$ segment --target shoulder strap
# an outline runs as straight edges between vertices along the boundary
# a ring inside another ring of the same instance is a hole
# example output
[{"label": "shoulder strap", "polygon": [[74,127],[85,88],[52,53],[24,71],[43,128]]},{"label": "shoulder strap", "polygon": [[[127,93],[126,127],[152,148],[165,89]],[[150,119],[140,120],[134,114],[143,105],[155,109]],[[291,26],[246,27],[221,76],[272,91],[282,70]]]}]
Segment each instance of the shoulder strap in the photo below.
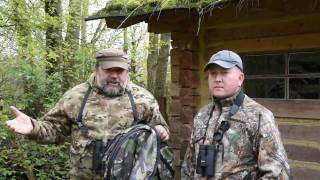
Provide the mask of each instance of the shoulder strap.
[{"label": "shoulder strap", "polygon": [[235,100],[235,101],[231,107],[229,113],[229,117],[234,116],[232,115],[236,114],[240,107],[243,103],[245,96],[242,90],[240,90],[240,91]]},{"label": "shoulder strap", "polygon": [[85,127],[82,121],[83,111],[86,103],[90,94],[92,88],[89,84],[89,86],[86,92],[82,102],[81,105],[77,118],[77,124],[80,129],[84,129]]},{"label": "shoulder strap", "polygon": [[132,91],[128,91],[128,94],[132,109],[133,113],[134,121],[132,124],[132,126],[138,124],[140,121],[138,117],[138,114],[135,102],[134,101],[133,96],[131,92]]}]

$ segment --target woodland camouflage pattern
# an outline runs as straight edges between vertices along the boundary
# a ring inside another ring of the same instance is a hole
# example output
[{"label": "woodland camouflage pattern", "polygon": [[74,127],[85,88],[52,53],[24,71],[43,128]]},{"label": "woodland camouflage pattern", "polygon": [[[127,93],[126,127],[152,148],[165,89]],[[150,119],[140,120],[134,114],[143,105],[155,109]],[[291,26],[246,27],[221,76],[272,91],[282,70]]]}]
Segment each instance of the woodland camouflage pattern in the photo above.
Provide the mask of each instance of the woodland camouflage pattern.
[{"label": "woodland camouflage pattern", "polygon": [[[244,102],[237,113],[230,118],[230,128],[223,137],[217,158],[215,177],[210,179],[240,180],[245,179],[274,179],[285,180],[289,179],[289,168],[287,156],[282,142],[278,128],[273,115],[270,111],[247,96],[245,96]],[[199,150],[199,144],[203,144],[203,139],[206,139],[205,144],[211,144],[214,131],[214,129],[218,128],[221,122],[228,119],[229,109],[237,94],[232,97],[219,101],[215,100],[201,109],[195,117],[189,146],[185,155],[181,171],[182,179],[206,179],[195,172],[197,155]],[[213,115],[209,122],[206,138],[204,136],[210,112],[214,106]],[[260,129],[259,127],[259,120],[260,118]]]},{"label": "woodland camouflage pattern", "polygon": [[[113,140],[104,156],[103,161],[105,165],[104,177],[107,179],[117,179],[122,180],[126,179],[135,180],[158,179],[156,166],[160,172],[159,177],[164,180],[168,180],[173,178],[170,172],[160,158],[160,155],[157,150],[159,149],[164,158],[165,158],[172,168],[174,168],[174,153],[168,146],[164,146],[160,149],[160,140],[155,130],[147,125],[138,124],[128,129],[124,132],[116,136]],[[106,178],[108,173],[108,163],[113,163],[112,169],[109,169],[110,173],[108,178]],[[123,142],[120,147],[119,142]],[[114,157],[114,160],[109,160]]]},{"label": "woodland camouflage pattern", "polygon": [[[72,168],[68,176],[69,179],[101,179],[103,178],[92,170],[92,147],[88,148],[91,142],[95,139],[102,139],[105,144],[108,139],[112,139],[116,134],[131,126],[133,119],[132,109],[127,92],[131,91],[135,101],[140,119],[146,122],[149,126],[163,125],[169,133],[168,126],[160,113],[158,105],[154,97],[146,90],[130,82],[126,86],[125,92],[121,96],[115,97],[106,97],[96,88],[93,85],[94,73],[88,81],[77,86],[66,92],[53,109],[38,121],[33,119],[34,128],[29,136],[41,143],[62,143],[66,136],[71,135],[71,143],[70,152]],[[82,121],[89,131],[81,131],[77,125],[76,120],[84,95],[87,90],[90,84],[93,88],[84,109]]]}]

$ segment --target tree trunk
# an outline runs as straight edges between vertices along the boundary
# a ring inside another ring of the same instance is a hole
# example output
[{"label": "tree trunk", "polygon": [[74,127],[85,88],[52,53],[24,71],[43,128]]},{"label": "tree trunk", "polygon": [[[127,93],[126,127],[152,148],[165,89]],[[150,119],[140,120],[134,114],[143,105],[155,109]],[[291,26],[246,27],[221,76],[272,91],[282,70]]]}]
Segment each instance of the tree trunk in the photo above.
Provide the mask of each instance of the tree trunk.
[{"label": "tree trunk", "polygon": [[9,5],[12,12],[10,19],[15,26],[16,34],[16,41],[17,49],[19,54],[23,59],[26,58],[27,51],[27,47],[29,42],[31,39],[31,34],[30,23],[28,13],[29,13],[27,7],[25,0],[20,0],[22,1],[14,1],[8,2],[8,6]]},{"label": "tree trunk", "polygon": [[80,36],[80,32],[81,16],[80,11],[81,13],[81,0],[70,0],[69,3],[69,14],[67,22],[67,31],[65,40],[64,45],[67,50],[64,53],[64,59],[62,65],[62,90],[65,91],[75,84],[76,84],[77,74],[76,75],[74,69],[78,68],[76,60],[76,55],[78,48],[79,50]]},{"label": "tree trunk", "polygon": [[147,89],[152,93],[154,93],[155,86],[156,80],[155,82],[156,74],[157,58],[158,56],[159,36],[158,34],[150,33],[149,34],[149,51],[147,61],[147,83]]},{"label": "tree trunk", "polygon": [[129,46],[128,41],[128,32],[127,28],[124,28],[123,31],[123,51],[127,54],[128,54],[128,50]]},{"label": "tree trunk", "polygon": [[60,60],[61,58],[59,51],[61,47],[62,41],[62,36],[61,31],[62,33],[61,18],[62,11],[61,8],[61,1],[59,0],[46,0],[45,3],[45,13],[47,17],[47,21],[46,34],[46,41],[47,55],[46,60],[48,63],[46,70],[47,75],[50,75],[58,71],[59,71]]},{"label": "tree trunk", "polygon": [[[138,82],[138,80],[137,75],[138,77],[137,64],[138,64],[137,61],[137,47],[140,42],[139,39],[132,38],[131,41],[131,49],[130,53],[131,63],[131,73],[135,74],[137,76],[135,77]],[[130,33],[132,33],[131,37],[135,37],[133,36],[137,34],[137,29],[136,27],[132,27],[132,32]]]},{"label": "tree trunk", "polygon": [[87,28],[86,21],[84,19],[88,16],[89,0],[81,0],[81,43],[80,41],[81,47],[84,47],[87,43]]},{"label": "tree trunk", "polygon": [[73,50],[77,50],[79,47],[80,33],[81,15],[81,0],[69,0],[69,10],[68,8],[69,14],[67,22],[67,31],[65,40],[67,44],[67,46],[73,49]]},{"label": "tree trunk", "polygon": [[166,90],[167,84],[166,82],[167,78],[167,74],[168,60],[170,48],[170,43],[171,37],[169,33],[165,34],[161,34],[160,43],[159,56],[157,62],[157,66],[156,71],[154,95],[158,102],[160,107],[160,110],[164,117],[166,117]]}]

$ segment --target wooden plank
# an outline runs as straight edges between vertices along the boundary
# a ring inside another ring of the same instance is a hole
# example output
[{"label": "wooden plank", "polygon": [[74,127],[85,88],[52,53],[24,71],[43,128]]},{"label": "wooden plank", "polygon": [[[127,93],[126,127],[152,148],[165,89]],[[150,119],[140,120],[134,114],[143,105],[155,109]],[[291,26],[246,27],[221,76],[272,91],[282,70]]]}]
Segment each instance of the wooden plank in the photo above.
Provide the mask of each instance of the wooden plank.
[{"label": "wooden plank", "polygon": [[180,32],[185,32],[183,33],[190,32],[196,32],[197,28],[198,28],[197,21],[198,19],[196,14],[187,12],[175,13],[169,12],[166,12],[162,13],[159,19],[155,18],[146,20],[148,24],[148,31],[150,32],[159,33]]},{"label": "wooden plank", "polygon": [[237,24],[242,22],[246,22],[249,19],[259,19],[271,17],[277,17],[285,15],[285,11],[283,11],[283,3],[278,1],[278,3],[271,2],[267,0],[261,0],[257,3],[251,7],[247,6],[240,8],[241,5],[237,7],[237,6],[233,4],[220,8],[216,8],[214,9],[204,17],[203,22],[205,28],[209,28],[214,27],[221,24],[221,25],[228,24]]},{"label": "wooden plank", "polygon": [[320,163],[315,162],[311,162],[301,161],[289,159],[289,161],[291,172],[291,176],[295,179],[299,179],[297,180],[303,179],[314,180],[318,180],[320,176]]},{"label": "wooden plank", "polygon": [[320,163],[318,162],[311,162],[301,161],[289,159],[289,163],[292,169],[293,168],[304,168],[314,170],[320,171]]},{"label": "wooden plank", "polygon": [[[284,36],[300,34],[315,33],[320,32],[320,13],[316,13],[318,14],[312,16],[299,19],[285,23],[273,22],[269,24],[257,24],[249,26],[250,25],[239,27],[225,28],[221,28],[206,30],[204,34],[205,36],[205,40],[206,44],[213,43],[218,41],[248,39],[267,37]],[[263,22],[265,21],[260,21]]]},{"label": "wooden plank", "polygon": [[320,47],[320,33],[312,33],[308,34],[304,34],[276,37],[258,38],[254,39],[236,40],[231,40],[215,42],[208,44],[207,49],[207,53],[208,51],[207,57],[215,52],[223,49],[227,49],[232,50],[239,53],[251,53],[266,52],[287,51],[285,52],[291,51],[319,49]]},{"label": "wooden plank", "polygon": [[211,24],[204,27],[205,30],[220,29],[226,29],[243,27],[247,27],[264,26],[276,24],[284,24],[288,22],[302,21],[305,20],[309,19],[310,20],[315,19],[319,19],[319,13],[313,12],[311,10],[311,14],[310,12],[301,12],[301,14],[292,14],[275,16],[271,14],[264,15],[263,17],[255,16],[250,14],[250,18],[241,19],[237,19],[235,24],[235,21],[229,22],[220,23],[212,24],[213,22],[210,22]]},{"label": "wooden plank", "polygon": [[301,161],[314,162],[320,162],[320,155],[319,157],[320,151],[320,146],[319,149],[315,148],[308,147],[304,146],[301,146],[289,144],[285,144],[285,148],[288,156],[288,158]]},{"label": "wooden plank", "polygon": [[298,180],[302,180],[307,178],[307,180],[319,180],[320,174],[320,170],[309,169],[304,167],[300,167],[302,168],[292,168],[291,171],[291,175],[293,178],[294,179]]},{"label": "wooden plank", "polygon": [[320,121],[316,119],[311,119],[295,118],[283,118],[277,117],[278,124],[281,125],[285,126],[286,125],[291,126],[289,125],[294,126],[302,126],[306,128],[313,127],[319,127],[320,129]]},{"label": "wooden plank", "polygon": [[260,0],[257,6],[247,6],[241,9],[234,6],[228,6],[224,8],[216,8],[209,14],[204,18],[203,23],[205,29],[219,28],[225,28],[245,26],[249,26],[257,24],[269,24],[275,22],[283,22],[290,21],[294,19],[305,18],[301,16],[306,16],[313,13],[318,12],[320,6],[309,6],[314,1],[310,0],[307,0],[302,3],[298,0],[282,1],[276,1]]},{"label": "wooden plank", "polygon": [[[176,23],[168,22],[164,22],[158,23],[160,22],[148,22],[148,32],[159,33],[163,33],[178,32],[182,30],[185,30],[185,32],[194,32],[195,30],[196,24],[194,21],[190,20],[186,21],[191,23],[190,24],[186,24],[186,22],[174,22]],[[195,23],[192,23],[193,22]]]},{"label": "wooden plank", "polygon": [[263,99],[256,99],[256,101],[265,106],[273,112],[276,117],[281,117],[298,118],[315,119],[319,119],[320,117],[320,110],[319,112],[320,106],[320,101],[314,100],[315,101],[301,100],[289,100]]},{"label": "wooden plank", "polygon": [[313,141],[319,141],[320,137],[320,126],[317,126],[317,124],[314,124],[314,126],[290,125],[281,125],[280,123],[279,127],[281,134],[283,138],[300,140]]},{"label": "wooden plank", "polygon": [[317,141],[310,141],[304,140],[288,139],[283,139],[284,144],[290,145],[303,146],[313,148],[319,150],[320,150],[320,143]]}]

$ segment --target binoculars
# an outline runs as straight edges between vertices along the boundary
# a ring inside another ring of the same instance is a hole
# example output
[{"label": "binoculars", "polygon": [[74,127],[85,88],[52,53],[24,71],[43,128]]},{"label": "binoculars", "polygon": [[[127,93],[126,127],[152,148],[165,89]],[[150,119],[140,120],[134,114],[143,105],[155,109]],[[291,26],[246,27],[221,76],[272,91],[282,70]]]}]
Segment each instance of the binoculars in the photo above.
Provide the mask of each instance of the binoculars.
[{"label": "binoculars", "polygon": [[102,169],[102,164],[103,148],[104,148],[103,141],[101,139],[97,139],[92,142],[93,144],[93,153],[92,164],[92,168],[96,173],[100,173]]},{"label": "binoculars", "polygon": [[230,123],[227,121],[222,121],[218,130],[214,133],[213,138],[213,144],[208,145],[202,144],[200,144],[199,151],[197,159],[196,173],[203,175],[201,176],[213,177],[215,173],[216,160],[218,151],[219,151],[219,143],[221,143],[222,138],[224,134],[230,127]]},{"label": "binoculars", "polygon": [[196,172],[197,174],[201,174],[202,176],[206,176],[210,177],[214,176],[215,170],[216,154],[216,152],[217,154],[215,145],[207,145],[201,144],[199,148],[199,152],[197,160]]}]

